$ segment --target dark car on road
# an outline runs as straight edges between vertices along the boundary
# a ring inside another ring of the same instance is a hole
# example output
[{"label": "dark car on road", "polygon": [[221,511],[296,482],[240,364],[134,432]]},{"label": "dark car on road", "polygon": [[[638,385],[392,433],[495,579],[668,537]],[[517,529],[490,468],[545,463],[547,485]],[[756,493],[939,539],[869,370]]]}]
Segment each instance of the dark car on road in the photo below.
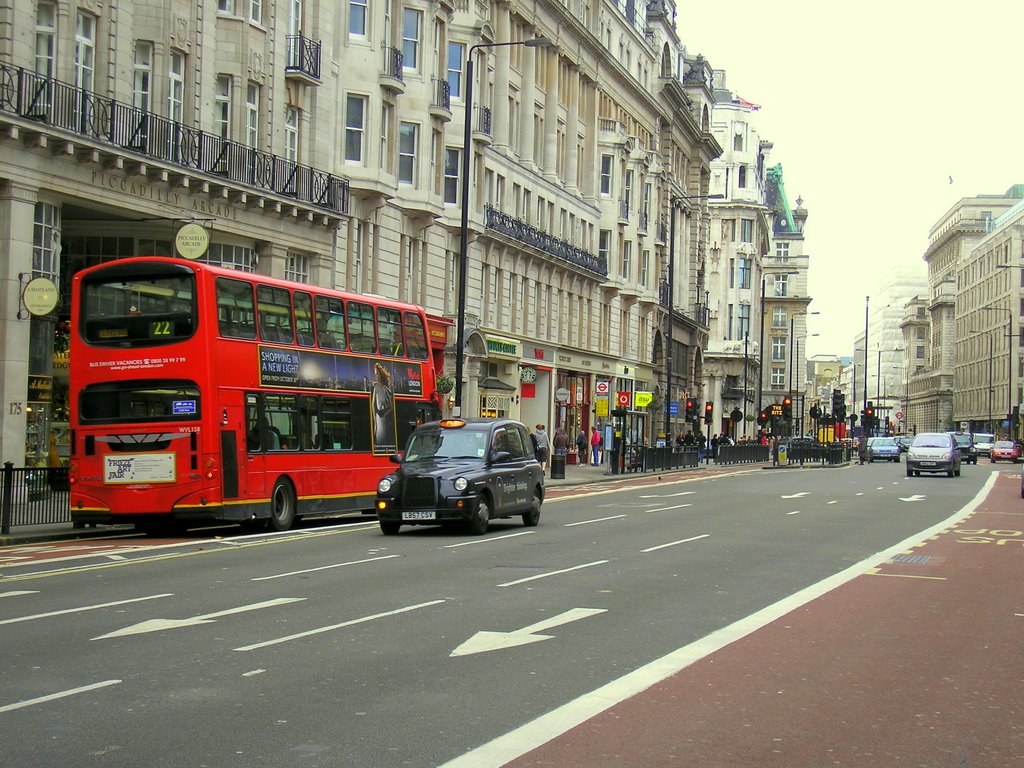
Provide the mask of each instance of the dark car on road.
[{"label": "dark car on road", "polygon": [[402,525],[437,525],[463,523],[476,535],[486,533],[491,519],[520,515],[525,526],[538,525],[544,494],[544,474],[534,455],[529,434],[522,423],[510,419],[447,419],[420,425],[412,433],[404,452],[391,458],[400,468],[378,482],[376,512],[381,530],[386,535],[396,535]]},{"label": "dark car on road", "polygon": [[962,463],[973,464],[977,465],[978,459],[978,452],[971,435],[967,433],[954,432],[950,433],[954,439],[960,452]]}]

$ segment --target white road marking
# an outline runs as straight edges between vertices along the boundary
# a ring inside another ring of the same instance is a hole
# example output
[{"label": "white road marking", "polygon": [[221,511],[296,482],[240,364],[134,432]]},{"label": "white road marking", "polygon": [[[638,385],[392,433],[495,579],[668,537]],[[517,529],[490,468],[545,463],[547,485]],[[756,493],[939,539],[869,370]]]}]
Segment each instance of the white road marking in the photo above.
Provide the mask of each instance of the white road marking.
[{"label": "white road marking", "polygon": [[683,491],[683,492],[668,494],[644,495],[639,496],[639,498],[669,498],[679,496],[691,495],[697,493],[694,491]]},{"label": "white road marking", "polygon": [[665,507],[653,509],[647,511],[653,513],[657,512],[666,511],[694,506],[688,503],[687,504],[675,505],[676,506]]},{"label": "white road marking", "polygon": [[545,714],[526,724],[443,764],[438,768],[497,768],[558,737],[593,717],[660,682],[798,608],[863,574],[867,569],[879,565],[907,548],[961,521],[974,512],[989,492],[998,473],[992,473],[984,485],[970,502],[946,520],[840,572],[645,665]]},{"label": "white road marking", "polygon": [[523,628],[509,632],[479,631],[449,654],[454,657],[505,649],[553,638],[552,635],[534,634],[545,630],[606,612],[606,609],[575,608]]},{"label": "white road marking", "polygon": [[386,555],[355,561],[351,561],[284,573],[268,576],[251,578],[251,581],[256,582],[310,573],[353,565],[369,563],[378,561],[400,557],[399,555]]},{"label": "white road marking", "polygon": [[800,512],[799,510],[791,512],[787,513],[786,512],[787,516],[792,515],[800,514]]},{"label": "white road marking", "polygon": [[835,504],[839,501],[837,500],[833,500],[826,503],[829,505]]},{"label": "white road marking", "polygon": [[154,619],[145,621],[92,639],[97,640],[154,632],[212,623],[221,617],[305,600],[307,598],[278,598],[262,602],[246,605],[185,619]]},{"label": "white road marking", "polygon": [[377,619],[384,618],[443,603],[446,601],[442,599],[418,604],[394,610],[314,629],[275,639],[232,649],[236,651],[250,651],[307,637],[347,627],[369,622]]},{"label": "white road marking", "polygon": [[262,669],[256,669],[242,674],[243,677],[250,677],[258,675],[266,672],[266,670],[261,668]]},{"label": "white road marking", "polygon": [[798,492],[798,493],[787,495],[783,495],[779,498],[786,499],[800,498],[809,494],[807,492]]},{"label": "white road marking", "polygon": [[0,593],[0,598],[9,597],[22,596],[32,594],[36,594],[39,592],[35,590],[18,590],[14,591],[4,592]]},{"label": "white road marking", "polygon": [[916,502],[926,500],[926,495],[915,494],[910,497],[899,497],[901,501],[908,502]]},{"label": "white road marking", "polygon": [[112,602],[66,609],[44,613],[2,620],[0,620],[0,625],[11,624],[56,616],[69,614],[128,604],[173,596],[173,592]]},{"label": "white road marking", "polygon": [[622,514],[612,516],[589,520],[573,523],[565,524],[564,527],[572,527],[594,523],[607,521],[617,519],[625,518],[628,515]]},{"label": "white road marking", "polygon": [[536,575],[509,582],[498,584],[497,587],[505,587],[512,586],[553,576],[571,572],[590,567],[608,563],[610,561],[606,559],[575,566],[568,568]]},{"label": "white road marking", "polygon": [[493,537],[478,539],[445,546],[444,548],[456,548],[460,547],[493,542],[525,535],[532,535],[535,531],[524,531],[516,533]]},{"label": "white road marking", "polygon": [[684,543],[690,542],[709,537],[709,533],[700,535],[681,540],[660,545],[641,550],[642,553],[647,553]]},{"label": "white road marking", "polygon": [[11,711],[63,698],[70,696],[95,690],[114,685],[120,684],[122,680],[116,679],[112,679],[89,685],[80,687],[2,706],[0,706],[0,713]]}]

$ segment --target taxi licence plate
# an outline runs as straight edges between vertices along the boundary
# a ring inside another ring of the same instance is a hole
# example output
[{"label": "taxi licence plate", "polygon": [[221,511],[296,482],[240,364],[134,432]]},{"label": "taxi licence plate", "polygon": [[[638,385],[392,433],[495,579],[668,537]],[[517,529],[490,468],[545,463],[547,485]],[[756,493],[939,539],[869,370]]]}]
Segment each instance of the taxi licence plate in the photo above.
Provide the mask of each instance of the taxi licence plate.
[{"label": "taxi licence plate", "polygon": [[411,521],[416,520],[435,520],[435,512],[431,510],[414,510],[410,511],[402,511],[402,519]]}]

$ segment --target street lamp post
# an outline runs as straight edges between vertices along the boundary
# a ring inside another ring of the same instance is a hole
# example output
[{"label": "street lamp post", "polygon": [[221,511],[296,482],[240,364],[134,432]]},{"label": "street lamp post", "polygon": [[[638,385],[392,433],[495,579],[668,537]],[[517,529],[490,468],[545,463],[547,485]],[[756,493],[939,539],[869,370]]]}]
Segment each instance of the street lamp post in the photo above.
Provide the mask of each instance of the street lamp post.
[{"label": "street lamp post", "polygon": [[468,255],[469,188],[470,184],[472,146],[471,141],[474,75],[474,52],[478,49],[521,45],[527,47],[546,47],[552,45],[551,41],[543,36],[528,40],[497,43],[480,43],[472,45],[468,50],[466,64],[466,81],[464,111],[464,137],[462,170],[460,250],[456,339],[456,357],[454,415],[461,415],[465,348],[465,325]]},{"label": "street lamp post", "polygon": [[[789,364],[789,378],[788,387],[790,400],[792,400],[794,391],[793,386],[795,362],[794,353],[794,341],[795,321],[796,317],[820,314],[816,311],[814,312],[802,312],[793,314],[790,318],[789,353],[790,353]],[[792,426],[789,430],[792,431]]]},{"label": "street lamp post", "polygon": [[[759,347],[758,351],[759,359],[757,401],[756,406],[759,413],[763,408],[763,389],[764,373],[763,368],[765,343],[764,345],[765,331],[765,306],[767,274],[762,274],[761,282],[760,301],[760,314]],[[796,275],[800,273],[791,271],[767,273],[776,277]]]},{"label": "street lamp post", "polygon": [[1013,310],[1007,308],[987,306],[978,308],[984,310],[998,311],[1007,313],[1007,330],[1006,334],[1007,344],[1008,405],[1007,409],[1008,439],[1015,440],[1016,425],[1013,418],[1013,357],[1012,353],[1014,336],[1012,326],[1013,314]]}]

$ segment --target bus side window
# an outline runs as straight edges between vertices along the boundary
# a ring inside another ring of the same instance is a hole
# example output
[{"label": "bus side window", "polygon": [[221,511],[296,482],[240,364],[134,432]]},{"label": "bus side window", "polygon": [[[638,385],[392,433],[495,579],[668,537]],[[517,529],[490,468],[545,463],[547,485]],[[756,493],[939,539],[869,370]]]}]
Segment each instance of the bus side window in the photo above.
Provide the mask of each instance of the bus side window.
[{"label": "bus side window", "polygon": [[351,401],[345,398],[324,398],[322,402],[322,414],[321,431],[323,436],[321,441],[323,450],[352,450],[352,437],[350,405]]},{"label": "bus side window", "polygon": [[371,305],[359,302],[349,301],[347,305],[347,328],[351,351],[363,353],[376,353],[377,347],[373,309]]},{"label": "bus side window", "polygon": [[224,337],[246,339],[256,339],[256,331],[252,284],[246,281],[219,277],[216,282],[219,332]]},{"label": "bus side window", "polygon": [[420,315],[407,310],[404,314],[404,328],[407,347],[407,353],[410,358],[416,360],[427,360],[429,355],[423,321]]},{"label": "bus side window", "polygon": [[266,439],[270,441],[266,445],[267,450],[281,450],[294,451],[299,449],[299,414],[296,396],[267,394],[263,396],[264,404],[265,425]]},{"label": "bus side window", "polygon": [[293,296],[294,304],[294,312],[297,341],[300,346],[309,347],[314,346],[313,318],[312,309],[312,300],[310,294],[303,292],[295,292]]},{"label": "bus side window", "polygon": [[250,394],[246,396],[246,447],[249,452],[259,451],[261,444],[261,421],[259,415],[258,400],[256,395]]},{"label": "bus side window", "polygon": [[346,342],[343,303],[338,299],[317,296],[315,300],[317,341],[319,346],[325,349],[342,350],[346,348]]},{"label": "bus side window", "polygon": [[258,315],[261,338],[265,341],[290,344],[294,343],[292,315],[290,295],[287,289],[272,286],[260,285],[257,289]]},{"label": "bus side window", "polygon": [[377,328],[380,340],[380,346],[381,354],[391,356],[404,357],[404,347],[401,314],[397,309],[385,307],[378,307],[377,314]]},{"label": "bus side window", "polygon": [[317,397],[303,396],[300,403],[300,418],[302,425],[302,446],[304,450],[321,450],[321,444],[320,423],[318,401]]}]

